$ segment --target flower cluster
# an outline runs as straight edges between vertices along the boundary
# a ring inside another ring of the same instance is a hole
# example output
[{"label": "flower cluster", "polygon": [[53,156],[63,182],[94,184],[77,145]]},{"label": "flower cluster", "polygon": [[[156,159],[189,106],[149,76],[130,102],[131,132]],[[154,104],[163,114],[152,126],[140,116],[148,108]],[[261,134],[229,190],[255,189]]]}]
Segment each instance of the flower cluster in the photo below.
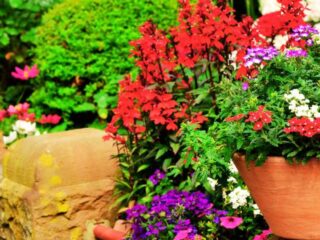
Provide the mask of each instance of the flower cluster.
[{"label": "flower cluster", "polygon": [[200,192],[188,192],[184,191],[170,190],[165,194],[158,196],[154,196],[150,207],[143,205],[137,205],[127,211],[127,219],[133,222],[132,228],[133,232],[130,239],[152,239],[156,238],[161,239],[161,236],[170,236],[169,231],[173,231],[175,240],[184,239],[197,239],[199,236],[197,225],[200,221],[207,218],[212,220],[212,224],[219,224],[227,229],[234,229],[242,223],[243,219],[238,217],[226,216],[228,212],[215,209],[206,195]]},{"label": "flower cluster", "polygon": [[306,57],[308,54],[306,50],[302,49],[289,49],[287,50],[286,50],[285,54],[287,58],[291,58]]},{"label": "flower cluster", "polygon": [[245,122],[249,122],[254,123],[253,130],[257,131],[261,130],[264,126],[266,124],[268,124],[272,122],[272,112],[270,111],[264,111],[265,106],[259,106],[257,111],[253,112],[249,112],[248,115],[242,114],[240,114],[226,118],[225,121],[227,122],[231,122],[238,121],[244,118],[246,118]]},{"label": "flower cluster", "polygon": [[30,103],[20,103],[15,106],[11,105],[6,109],[0,110],[0,121],[4,124],[5,120],[9,121],[11,125],[11,129],[8,135],[3,136],[3,142],[7,145],[13,142],[20,137],[24,136],[37,135],[41,133],[37,130],[36,126],[36,122],[39,122],[41,124],[48,124],[55,125],[59,123],[61,118],[58,114],[50,115],[42,115],[40,119],[37,120],[35,114],[30,111]]},{"label": "flower cluster", "polygon": [[288,120],[289,127],[285,128],[284,131],[284,132],[288,134],[291,133],[298,133],[302,136],[308,137],[310,138],[318,134],[320,134],[320,118],[313,119],[305,118],[307,117],[298,118],[294,117],[294,118]]},{"label": "flower cluster", "polygon": [[161,171],[158,168],[149,178],[149,179],[152,183],[154,186],[158,184],[160,180],[163,180],[161,179],[165,178],[165,173]]},{"label": "flower cluster", "polygon": [[259,65],[260,64],[264,61],[273,59],[275,57],[279,54],[278,50],[274,47],[260,48],[262,47],[257,47],[255,48],[250,48],[247,50],[247,54],[244,58],[246,62],[245,61],[245,66],[248,67],[249,67],[255,64]]},{"label": "flower cluster", "polygon": [[250,195],[250,193],[245,189],[240,188],[242,187],[238,187],[233,190],[233,191],[228,194],[229,200],[229,201],[232,205],[233,209],[237,209],[238,208],[246,205],[247,203],[247,199]]},{"label": "flower cluster", "polygon": [[307,45],[310,46],[312,46],[314,43],[312,37],[315,34],[319,34],[319,31],[311,26],[309,25],[300,25],[300,26],[292,30],[294,32],[290,35],[294,38],[295,41],[305,40]]},{"label": "flower cluster", "polygon": [[320,118],[319,107],[318,105],[313,105],[309,107],[310,100],[305,97],[298,89],[292,89],[289,94],[285,94],[284,97],[285,101],[289,103],[289,110],[293,113],[294,113],[296,117],[305,117],[311,119],[316,118]]}]

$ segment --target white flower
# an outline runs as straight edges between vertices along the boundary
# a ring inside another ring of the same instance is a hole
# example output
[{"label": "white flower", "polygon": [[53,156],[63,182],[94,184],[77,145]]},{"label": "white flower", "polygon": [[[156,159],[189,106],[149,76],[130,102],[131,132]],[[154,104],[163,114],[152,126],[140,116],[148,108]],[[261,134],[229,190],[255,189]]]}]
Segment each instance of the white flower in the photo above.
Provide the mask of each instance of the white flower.
[{"label": "white flower", "polygon": [[[303,5],[307,5],[307,9],[305,11],[306,16],[305,16],[304,20],[307,21],[311,21],[318,22],[320,19],[320,7],[319,9],[320,4],[320,0],[307,0],[306,3],[303,0],[302,3]],[[260,0],[260,12],[264,15],[272,12],[279,11],[281,7],[280,2],[279,4],[277,0]]]},{"label": "white flower", "polygon": [[207,179],[213,191],[214,191],[216,186],[218,183],[218,181],[209,177]]},{"label": "white flower", "polygon": [[272,12],[279,11],[281,6],[277,1],[278,0],[260,0],[260,10],[263,16],[264,15]]},{"label": "white flower", "polygon": [[15,131],[11,131],[9,134],[9,136],[3,136],[3,141],[5,145],[7,145],[11,143],[17,139],[17,132]]},{"label": "white flower", "polygon": [[286,44],[289,38],[288,35],[283,35],[285,36],[279,35],[277,35],[274,39],[273,44],[277,49],[281,49],[282,46]]},{"label": "white flower", "polygon": [[305,16],[304,20],[307,21],[319,22],[320,18],[320,0],[307,0],[307,9],[305,10],[306,18]]},{"label": "white flower", "polygon": [[36,130],[36,123],[32,123],[27,121],[19,120],[17,120],[13,126],[13,130],[14,130],[20,134],[25,134],[29,135],[34,133]]},{"label": "white flower", "polygon": [[230,160],[229,169],[231,173],[238,173],[238,169],[237,168],[233,162],[234,161]]},{"label": "white flower", "polygon": [[239,207],[243,206],[247,204],[247,197],[251,196],[250,195],[250,193],[246,190],[239,187],[238,187],[228,194],[228,195],[230,199],[230,203],[231,203],[233,208],[236,209]]},{"label": "white flower", "polygon": [[254,212],[254,216],[261,215],[262,215],[262,214],[257,204],[253,204],[252,206],[254,209],[253,214]]},{"label": "white flower", "polygon": [[228,182],[237,183],[237,180],[233,177],[229,177],[227,180]]}]

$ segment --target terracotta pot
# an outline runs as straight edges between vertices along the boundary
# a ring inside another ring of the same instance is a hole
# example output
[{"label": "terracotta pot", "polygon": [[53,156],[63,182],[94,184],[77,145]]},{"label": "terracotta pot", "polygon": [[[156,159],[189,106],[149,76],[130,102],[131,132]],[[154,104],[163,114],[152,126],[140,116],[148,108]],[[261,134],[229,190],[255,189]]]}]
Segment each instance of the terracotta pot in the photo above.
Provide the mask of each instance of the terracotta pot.
[{"label": "terracotta pot", "polygon": [[101,225],[97,225],[93,230],[95,237],[101,240],[121,240],[125,237],[125,233],[123,232],[118,231],[113,229],[113,228],[106,227]]},{"label": "terracotta pot", "polygon": [[276,235],[284,238],[305,240],[306,239],[320,239],[320,161],[315,159],[310,161],[306,165],[296,164],[291,165],[287,163],[283,157],[268,157],[266,163],[259,167],[254,166],[254,163],[246,164],[244,156],[235,155],[233,160],[238,169],[240,174],[247,185],[254,199],[257,203],[272,231]]}]

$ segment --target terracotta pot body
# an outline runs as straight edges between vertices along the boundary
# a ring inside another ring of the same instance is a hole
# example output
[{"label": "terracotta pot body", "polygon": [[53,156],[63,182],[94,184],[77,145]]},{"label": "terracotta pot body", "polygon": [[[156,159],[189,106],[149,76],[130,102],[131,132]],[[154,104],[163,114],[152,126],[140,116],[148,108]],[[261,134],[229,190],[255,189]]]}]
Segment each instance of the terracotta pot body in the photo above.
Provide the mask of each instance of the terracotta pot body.
[{"label": "terracotta pot body", "polygon": [[93,229],[95,237],[101,240],[121,240],[125,237],[125,233],[118,231],[112,228],[107,227],[100,225],[98,225]]},{"label": "terracotta pot body", "polygon": [[272,231],[276,235],[284,238],[306,240],[320,239],[320,161],[315,159],[310,161],[306,165],[296,164],[291,165],[286,162],[284,158],[280,157],[268,157],[266,163],[259,167],[254,166],[254,163],[246,164],[244,156],[235,155],[233,160],[238,169],[240,174],[247,185],[254,199],[257,203]]}]

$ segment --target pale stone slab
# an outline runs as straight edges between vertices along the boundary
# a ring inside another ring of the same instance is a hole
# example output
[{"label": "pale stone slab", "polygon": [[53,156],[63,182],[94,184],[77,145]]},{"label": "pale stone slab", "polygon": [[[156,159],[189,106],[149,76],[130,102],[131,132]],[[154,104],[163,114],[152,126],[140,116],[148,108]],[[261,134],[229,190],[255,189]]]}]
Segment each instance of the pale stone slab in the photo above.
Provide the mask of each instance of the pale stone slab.
[{"label": "pale stone slab", "polygon": [[116,178],[119,172],[117,161],[113,156],[118,152],[112,141],[106,142],[102,139],[104,132],[99,130],[91,129],[82,129],[31,137],[18,141],[9,148],[3,160],[3,177],[0,183],[0,239],[15,240],[75,240],[82,239],[87,221],[100,221],[108,218],[112,223],[115,219],[116,209],[111,207],[114,201],[113,195]]}]

